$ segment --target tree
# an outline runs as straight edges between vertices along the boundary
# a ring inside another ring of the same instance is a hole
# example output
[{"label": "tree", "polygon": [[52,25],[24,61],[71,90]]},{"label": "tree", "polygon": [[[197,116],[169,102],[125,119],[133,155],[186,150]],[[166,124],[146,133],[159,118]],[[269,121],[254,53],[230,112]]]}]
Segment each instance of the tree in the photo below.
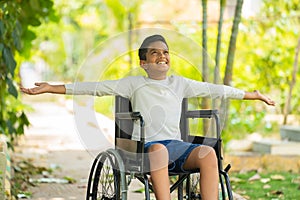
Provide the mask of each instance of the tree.
[{"label": "tree", "polygon": [[132,42],[132,34],[131,30],[134,29],[136,23],[138,18],[139,9],[141,2],[137,0],[124,0],[114,1],[106,0],[106,4],[113,14],[114,18],[114,19],[117,25],[116,27],[119,32],[124,31],[128,31],[128,53],[129,59],[128,63],[131,68],[132,66],[132,46],[131,48]]},{"label": "tree", "polygon": [[224,81],[223,81],[225,85],[232,85],[231,83],[232,79],[232,75],[234,59],[236,47],[236,42],[239,28],[238,27],[241,20],[241,14],[242,10],[243,0],[237,0],[237,4],[236,5],[234,19],[231,33],[230,42],[228,50],[228,52],[226,64],[226,68],[225,72]]},{"label": "tree", "polygon": [[218,28],[217,43],[216,48],[215,61],[214,78],[214,82],[215,84],[219,84],[220,82],[219,78],[220,72],[220,56],[222,40],[222,30],[223,20],[224,12],[226,4],[226,0],[220,0],[220,12],[218,24]]},{"label": "tree", "polygon": [[[202,49],[203,47],[202,54],[202,79],[204,82],[208,82],[208,69],[207,58],[208,60],[207,53],[207,0],[202,0]],[[203,101],[203,108],[207,108],[207,101]]]},{"label": "tree", "polygon": [[[244,101],[243,102],[235,101],[230,101],[230,121],[227,122],[226,132],[234,133],[238,132],[240,134],[233,136],[242,138],[246,134],[254,132],[259,132],[265,135],[266,134],[278,133],[279,125],[277,121],[266,117],[267,112],[272,112],[272,114],[282,114],[285,106],[289,85],[291,83],[293,72],[293,65],[295,50],[300,31],[300,26],[299,13],[300,5],[297,0],[285,0],[281,1],[263,0],[260,10],[256,15],[249,18],[244,18],[240,23],[239,35],[236,45],[237,52],[235,57],[233,70],[234,78],[234,86],[246,90],[258,89],[269,96],[276,101],[277,107],[267,108],[273,110],[267,111],[264,104]],[[292,93],[289,114],[298,117],[300,110],[300,88],[296,82]],[[288,123],[296,123],[289,118]],[[299,71],[296,75],[296,79],[299,79]]]},{"label": "tree", "polygon": [[[208,64],[208,58],[207,53],[208,49],[207,44],[207,0],[202,0],[202,81],[204,82],[208,82],[209,80],[209,76],[208,71],[209,73]],[[203,98],[202,101],[202,106],[200,106],[204,109],[206,109],[209,107],[209,103],[207,98]],[[203,120],[203,132],[206,133],[209,127],[209,125],[208,121]]]},{"label": "tree", "polygon": [[21,102],[16,88],[17,82],[20,82],[16,72],[18,68],[18,64],[16,60],[16,54],[27,56],[31,46],[31,41],[35,38],[35,34],[30,29],[31,26],[38,26],[42,23],[42,19],[46,21],[54,18],[52,6],[53,4],[51,0],[32,0],[28,1],[10,0],[0,1],[0,50],[1,54],[0,61],[0,97],[1,95],[0,104],[0,133],[6,135],[11,140],[7,143],[12,147],[12,143],[15,137],[24,133],[24,127],[30,124],[24,112],[24,106]]},{"label": "tree", "polygon": [[296,83],[296,77],[298,70],[298,59],[300,48],[300,38],[299,36],[298,41],[295,51],[295,55],[294,59],[292,75],[292,79],[289,84],[289,89],[285,104],[283,115],[284,115],[284,119],[283,124],[287,124],[287,118],[290,111],[290,106],[291,102],[292,94],[293,89]]},{"label": "tree", "polygon": [[[230,40],[227,54],[227,58],[226,65],[225,74],[223,82],[226,86],[227,85],[231,86],[232,79],[232,75],[234,59],[236,47],[236,42],[239,28],[239,24],[241,20],[241,15],[243,3],[243,0],[237,0],[237,3],[235,9],[235,13],[232,28]],[[227,121],[229,110],[230,101],[228,99],[225,103],[225,110],[226,108],[225,115],[225,122]],[[225,125],[226,127],[226,122]]]}]

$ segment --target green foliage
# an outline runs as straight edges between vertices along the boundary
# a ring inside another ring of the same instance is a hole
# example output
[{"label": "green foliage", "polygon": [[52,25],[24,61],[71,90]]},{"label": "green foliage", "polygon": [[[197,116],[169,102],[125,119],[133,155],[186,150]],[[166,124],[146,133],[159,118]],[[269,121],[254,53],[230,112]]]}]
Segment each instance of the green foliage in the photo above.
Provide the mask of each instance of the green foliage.
[{"label": "green foliage", "polygon": [[[279,115],[283,110],[286,96],[291,79],[293,66],[295,49],[300,32],[300,28],[299,12],[300,8],[297,1],[279,1],[265,0],[261,11],[258,17],[242,20],[237,44],[237,48],[234,71],[233,86],[250,91],[257,89],[266,94],[276,101],[276,111]],[[264,105],[260,102],[241,102],[231,101],[230,118],[227,131],[229,134],[238,133],[234,135],[244,134],[259,131],[261,133],[273,133],[278,129],[278,125],[265,121],[263,117],[265,110]],[[293,93],[291,114],[299,114],[300,97],[299,87],[295,87]],[[298,72],[296,81],[300,80],[300,75]]]},{"label": "green foliage", "polygon": [[[300,23],[299,18],[294,14],[299,13],[300,5],[294,1],[275,1],[265,0],[261,13],[261,20],[253,20],[243,21],[243,28],[241,29],[239,50],[240,48],[240,56],[237,57],[236,78],[240,77],[239,84],[247,85],[251,82],[256,84],[258,89],[261,88],[263,92],[271,92],[279,99],[276,99],[281,108],[282,109],[289,82],[291,80],[293,65],[294,53],[300,31],[299,27]],[[296,99],[300,99],[296,90],[294,94]],[[295,106],[296,109],[292,109],[294,113],[300,113]],[[241,63],[245,63],[246,60],[248,64],[243,66]],[[251,42],[246,42],[250,39],[251,37]],[[249,76],[250,72],[254,76]],[[244,81],[248,79],[250,78],[250,81]],[[256,82],[255,80],[260,80]]]},{"label": "green foliage", "polygon": [[[102,42],[118,33],[125,31],[129,28],[129,13],[132,18],[133,28],[137,27],[138,16],[140,1],[117,0],[113,1],[95,1],[91,0],[71,1],[55,0],[54,8],[57,14],[62,20],[41,25],[37,27],[30,26],[29,35],[33,38],[37,36],[32,43],[30,55],[34,54],[36,58],[42,58],[53,72],[51,80],[75,81],[76,73],[85,59],[94,48]],[[299,5],[296,0],[287,0],[279,1],[265,0],[260,14],[253,18],[243,19],[240,23],[234,62],[232,86],[249,91],[257,89],[266,94],[277,101],[276,113],[280,113],[284,103],[289,81],[291,77],[293,59],[297,36],[299,32]],[[263,120],[266,114],[264,105],[260,102],[248,102],[232,101],[228,125],[228,138],[237,135],[244,135],[250,132],[274,132],[278,127]],[[128,55],[123,55],[116,59],[99,78],[99,80],[120,78],[127,75],[144,74],[138,67],[138,57],[133,52],[133,66],[129,66]],[[190,65],[185,61],[172,55],[172,73],[183,75],[194,79],[201,80],[202,76],[198,69]],[[202,39],[200,31],[201,26],[197,23],[172,21],[170,27],[193,39],[200,45]],[[230,28],[232,21],[224,21],[222,36],[222,43],[220,55],[220,76],[225,73],[227,51],[229,47],[230,37]],[[208,55],[214,55],[217,38],[217,26],[212,25],[207,28]],[[113,99],[101,98],[96,100],[96,110],[111,115]],[[300,110],[300,87],[295,87],[293,92],[292,113],[297,114]],[[213,76],[214,64],[210,64],[209,69],[209,82],[213,82]],[[55,46],[55,50],[39,48],[45,42]],[[0,23],[0,32],[4,25]],[[0,49],[4,50],[4,46],[0,44]],[[14,42],[18,45],[18,39]],[[14,31],[16,36],[18,31]],[[209,57],[209,61],[214,60]]]},{"label": "green foliage", "polygon": [[258,109],[259,106],[252,102],[246,102],[240,103],[232,102],[229,112],[230,120],[227,125],[228,126],[223,132],[225,135],[224,139],[225,143],[229,140],[233,138],[238,139],[242,139],[250,133],[258,132],[264,136],[268,136],[268,134],[272,134],[279,131],[279,127],[277,123],[266,120],[266,116],[267,112],[263,109]]},{"label": "green foliage", "polygon": [[[234,64],[232,85],[243,90],[250,91],[257,89],[276,101],[275,114],[280,114],[284,106],[286,96],[288,89],[288,85],[292,77],[292,73],[295,49],[300,32],[299,11],[299,4],[295,1],[275,1],[270,0],[264,1],[261,12],[255,17],[251,18],[243,18],[239,27],[240,28],[237,43]],[[229,111],[229,119],[227,123],[227,128],[224,132],[224,137],[225,141],[237,137],[241,138],[252,132],[258,132],[264,134],[269,134],[277,131],[279,125],[275,122],[270,122],[265,120],[266,110],[267,106],[260,102],[231,101],[231,107]],[[224,28],[222,38],[222,43],[220,55],[220,74],[224,74],[226,57],[230,36],[230,31]],[[214,55],[216,39],[217,26],[210,26],[208,30],[208,55]],[[298,114],[300,111],[300,87],[295,86],[293,93],[291,114]],[[193,29],[194,33],[188,36],[194,38],[200,45],[201,37],[200,30],[196,30],[193,25],[181,24],[176,24],[179,30],[183,29],[188,30]],[[228,25],[228,21],[224,21],[224,26]],[[300,79],[300,74],[298,71],[297,80]],[[211,83],[214,80],[210,78]]]},{"label": "green foliage", "polygon": [[[17,69],[17,62],[15,56],[18,53],[27,56],[31,46],[31,41],[36,37],[35,33],[30,30],[29,27],[34,26],[39,26],[43,20],[47,21],[54,17],[52,6],[53,4],[51,0],[32,0],[28,1],[12,0],[0,2],[0,55],[1,53],[0,62],[0,97],[1,95],[0,104],[0,133],[8,136],[12,142],[16,136],[24,133],[24,126],[28,126],[29,124],[28,120],[24,112],[24,107],[19,98],[16,83],[17,77],[15,72]],[[8,144],[12,147],[12,143]]]},{"label": "green foliage", "polygon": [[128,30],[130,21],[128,19],[130,13],[131,17],[131,23],[134,28],[137,19],[137,15],[140,2],[135,0],[133,1],[122,0],[112,1],[95,1],[91,0],[73,1],[54,0],[55,4],[52,6],[61,20],[42,24],[37,27],[31,27],[31,30],[38,35],[33,41],[30,55],[33,55],[30,61],[34,63],[38,60],[43,60],[49,67],[47,73],[47,77],[44,77],[45,82],[51,79],[51,81],[75,81],[76,76],[75,75],[91,52],[102,42],[118,33]]},{"label": "green foliage", "polygon": [[[105,0],[106,5],[112,14],[113,18],[112,16],[113,21],[115,21],[115,30],[121,31],[128,30],[129,26],[129,21],[133,19],[135,23],[137,20],[137,14],[139,10],[139,6],[141,3],[140,1],[136,0],[116,0],[118,1]],[[133,15],[131,19],[129,19],[129,14],[132,15]]]}]

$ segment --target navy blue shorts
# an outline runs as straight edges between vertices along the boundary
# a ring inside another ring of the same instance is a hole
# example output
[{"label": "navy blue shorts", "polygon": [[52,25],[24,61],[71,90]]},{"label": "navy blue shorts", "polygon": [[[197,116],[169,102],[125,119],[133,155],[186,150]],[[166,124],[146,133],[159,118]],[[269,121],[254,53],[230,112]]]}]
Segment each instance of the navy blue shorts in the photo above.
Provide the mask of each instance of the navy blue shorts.
[{"label": "navy blue shorts", "polygon": [[192,170],[188,170],[188,171],[183,169],[183,166],[187,158],[194,148],[201,146],[201,144],[194,144],[177,140],[163,140],[161,141],[155,141],[147,142],[145,145],[145,152],[148,152],[149,147],[154,144],[163,144],[167,148],[169,156],[169,167],[168,165],[169,172],[180,173],[189,172]]}]

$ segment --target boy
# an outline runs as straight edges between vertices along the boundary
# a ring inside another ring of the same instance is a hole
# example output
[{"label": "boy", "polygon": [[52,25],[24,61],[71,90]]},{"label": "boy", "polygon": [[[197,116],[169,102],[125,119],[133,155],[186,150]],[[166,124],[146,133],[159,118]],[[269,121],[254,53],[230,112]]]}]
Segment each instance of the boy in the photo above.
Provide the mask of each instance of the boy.
[{"label": "boy", "polygon": [[[161,200],[167,200],[171,199],[169,191],[169,182],[168,171],[178,172],[193,169],[200,169],[201,173],[201,196],[203,200],[214,200],[218,199],[218,170],[217,159],[214,150],[209,146],[186,143],[181,140],[179,126],[182,99],[197,96],[203,97],[241,99],[250,100],[260,100],[269,105],[275,105],[274,101],[268,98],[257,91],[251,92],[247,92],[228,86],[211,84],[197,81],[177,76],[166,76],[170,66],[170,59],[168,45],[164,38],[160,35],[153,35],[146,38],[143,42],[139,50],[140,66],[145,70],[147,77],[140,76],[128,77],[118,80],[104,81],[91,83],[90,82],[60,85],[51,85],[47,83],[36,83],[37,87],[29,89],[21,88],[24,93],[31,94],[51,93],[62,94],[73,94],[78,95],[85,94],[101,96],[106,95],[119,95],[130,99],[134,111],[139,111],[144,118],[146,138],[145,151],[149,154],[150,166],[150,172],[156,199]],[[133,139],[139,138],[136,128],[134,128]]]}]

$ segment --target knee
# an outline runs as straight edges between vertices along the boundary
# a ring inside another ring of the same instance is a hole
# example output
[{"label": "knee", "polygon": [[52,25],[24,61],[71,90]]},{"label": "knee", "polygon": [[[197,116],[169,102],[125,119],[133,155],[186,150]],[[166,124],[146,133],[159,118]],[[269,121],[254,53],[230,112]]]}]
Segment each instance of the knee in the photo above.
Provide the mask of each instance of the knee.
[{"label": "knee", "polygon": [[160,144],[154,144],[150,146],[148,150],[149,156],[151,155],[156,156],[165,156],[167,155],[168,157],[168,152],[166,147],[164,145]]},{"label": "knee", "polygon": [[200,167],[203,163],[203,165],[215,168],[219,167],[218,166],[218,162],[216,154],[213,148],[209,146],[201,146],[198,151],[199,163]]},{"label": "knee", "polygon": [[150,146],[148,150],[148,154],[150,161],[150,165],[153,166],[157,166],[157,165],[161,167],[163,166],[167,166],[168,162],[168,153],[167,149],[164,145],[160,144],[154,144]]}]

